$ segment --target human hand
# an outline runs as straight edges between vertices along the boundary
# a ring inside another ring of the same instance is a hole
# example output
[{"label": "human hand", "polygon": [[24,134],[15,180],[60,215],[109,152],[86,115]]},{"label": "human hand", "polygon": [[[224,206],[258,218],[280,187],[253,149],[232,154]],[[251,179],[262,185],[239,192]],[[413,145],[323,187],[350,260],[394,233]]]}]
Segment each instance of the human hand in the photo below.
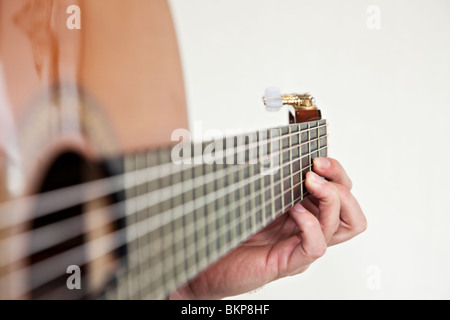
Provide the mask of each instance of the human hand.
[{"label": "human hand", "polygon": [[201,273],[194,279],[171,294],[170,299],[218,299],[247,292],[275,280],[303,272],[317,259],[321,257],[329,246],[341,243],[350,239],[366,229],[366,219],[357,201],[351,193],[352,183],[342,166],[333,158],[315,158],[313,164],[313,172],[307,172],[305,186],[311,195],[295,206],[227,255]]}]

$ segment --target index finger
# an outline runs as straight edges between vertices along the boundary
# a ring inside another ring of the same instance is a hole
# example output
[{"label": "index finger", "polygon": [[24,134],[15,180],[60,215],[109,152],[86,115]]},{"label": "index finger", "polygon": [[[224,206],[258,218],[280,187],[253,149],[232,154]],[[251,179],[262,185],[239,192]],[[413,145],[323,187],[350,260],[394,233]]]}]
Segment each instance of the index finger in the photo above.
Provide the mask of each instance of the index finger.
[{"label": "index finger", "polygon": [[348,176],[344,169],[338,161],[332,158],[323,157],[313,159],[313,170],[319,175],[324,177],[328,180],[342,185],[351,190],[352,186],[352,182]]}]

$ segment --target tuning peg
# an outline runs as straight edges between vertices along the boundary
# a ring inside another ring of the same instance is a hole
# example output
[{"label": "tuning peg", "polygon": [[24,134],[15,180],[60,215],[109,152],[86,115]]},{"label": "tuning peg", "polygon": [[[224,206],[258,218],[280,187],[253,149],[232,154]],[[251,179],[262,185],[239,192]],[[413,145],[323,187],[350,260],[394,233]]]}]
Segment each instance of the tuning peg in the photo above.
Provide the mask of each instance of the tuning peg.
[{"label": "tuning peg", "polygon": [[313,110],[317,109],[316,107],[314,98],[308,93],[302,94],[281,94],[280,88],[267,88],[264,95],[263,100],[267,111],[278,111],[284,105],[289,105],[293,106],[297,110]]},{"label": "tuning peg", "polygon": [[283,102],[280,89],[271,87],[266,89],[265,92],[263,99],[264,103],[266,107],[266,110],[272,112],[279,111],[282,106],[283,106]]}]

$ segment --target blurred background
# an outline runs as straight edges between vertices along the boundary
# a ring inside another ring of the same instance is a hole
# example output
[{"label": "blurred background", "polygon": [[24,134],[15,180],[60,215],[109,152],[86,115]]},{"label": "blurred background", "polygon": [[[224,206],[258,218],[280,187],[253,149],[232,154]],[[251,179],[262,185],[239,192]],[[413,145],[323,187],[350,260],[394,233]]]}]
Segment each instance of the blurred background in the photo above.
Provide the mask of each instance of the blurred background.
[{"label": "blurred background", "polygon": [[209,129],[258,128],[287,124],[287,110],[276,113],[265,112],[261,99],[265,89],[272,86],[281,88],[282,92],[311,92],[329,123],[329,155],[342,162],[354,184],[353,192],[368,218],[368,231],[350,241],[331,248],[303,274],[277,281],[254,292],[234,297],[241,299],[450,299],[450,293],[450,169],[449,122],[450,110],[450,2],[443,0],[421,1],[301,0],[170,0],[181,53],[191,129],[201,121],[204,131]]}]

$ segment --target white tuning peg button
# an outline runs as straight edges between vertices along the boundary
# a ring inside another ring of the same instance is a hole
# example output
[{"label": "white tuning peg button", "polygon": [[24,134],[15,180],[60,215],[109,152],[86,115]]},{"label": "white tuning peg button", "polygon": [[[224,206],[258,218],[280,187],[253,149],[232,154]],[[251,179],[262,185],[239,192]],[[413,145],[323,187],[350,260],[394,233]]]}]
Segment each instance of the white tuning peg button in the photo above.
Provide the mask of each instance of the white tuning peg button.
[{"label": "white tuning peg button", "polygon": [[281,92],[279,88],[267,88],[264,95],[263,99],[266,107],[266,110],[271,112],[278,111],[280,110],[283,105],[282,97],[281,96]]}]

